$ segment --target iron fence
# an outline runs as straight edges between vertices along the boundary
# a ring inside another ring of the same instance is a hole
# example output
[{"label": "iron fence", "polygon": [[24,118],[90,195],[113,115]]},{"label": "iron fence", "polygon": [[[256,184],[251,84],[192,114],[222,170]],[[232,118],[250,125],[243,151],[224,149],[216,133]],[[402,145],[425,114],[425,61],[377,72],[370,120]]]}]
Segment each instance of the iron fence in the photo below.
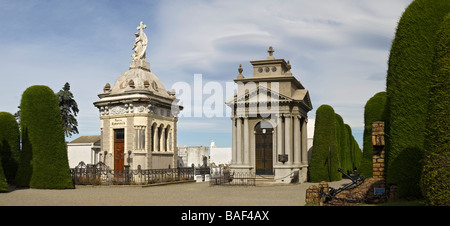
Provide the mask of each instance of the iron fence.
[{"label": "iron fence", "polygon": [[210,179],[210,186],[219,185],[241,186],[256,186],[256,175],[253,173],[236,172],[232,173],[228,172],[225,171],[218,174],[211,174]]},{"label": "iron fence", "polygon": [[95,165],[87,164],[80,162],[75,168],[70,169],[74,185],[109,185],[113,184],[142,185],[179,181],[194,180],[195,168],[184,168],[162,169],[147,169],[143,170],[139,166],[137,170],[132,170],[127,167],[122,170],[114,170],[109,168],[108,166],[101,162]]}]

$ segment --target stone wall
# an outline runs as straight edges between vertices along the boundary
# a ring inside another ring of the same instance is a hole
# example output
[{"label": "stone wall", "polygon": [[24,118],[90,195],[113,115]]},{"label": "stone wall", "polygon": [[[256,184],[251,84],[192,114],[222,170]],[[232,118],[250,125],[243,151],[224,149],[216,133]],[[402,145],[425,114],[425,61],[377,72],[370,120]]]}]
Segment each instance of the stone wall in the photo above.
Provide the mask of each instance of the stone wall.
[{"label": "stone wall", "polygon": [[[386,201],[385,185],[386,187],[385,178],[385,152],[384,129],[384,122],[375,122],[372,124],[373,162],[373,177],[367,179],[339,193],[332,200],[326,200],[326,195],[329,191],[328,183],[324,181],[320,182],[318,186],[313,185],[308,188],[306,192],[306,204],[323,205],[352,205],[366,203],[381,203]],[[323,186],[323,193],[320,195],[320,190]]]},{"label": "stone wall", "polygon": [[[324,181],[320,182],[318,186],[312,184],[306,191],[306,203],[311,205],[323,205],[327,206],[334,205],[357,205],[366,203],[367,204],[381,203],[386,201],[386,196],[383,194],[376,195],[375,189],[384,188],[385,181],[377,178],[372,177],[348,189],[343,191],[336,195],[336,197],[331,200],[326,200],[326,195],[329,191],[328,183]],[[321,187],[323,187],[323,193],[321,196],[320,191]]]},{"label": "stone wall", "polygon": [[373,155],[373,177],[375,178],[384,179],[385,175],[385,151],[384,126],[384,122],[374,122],[372,125],[372,133]]}]

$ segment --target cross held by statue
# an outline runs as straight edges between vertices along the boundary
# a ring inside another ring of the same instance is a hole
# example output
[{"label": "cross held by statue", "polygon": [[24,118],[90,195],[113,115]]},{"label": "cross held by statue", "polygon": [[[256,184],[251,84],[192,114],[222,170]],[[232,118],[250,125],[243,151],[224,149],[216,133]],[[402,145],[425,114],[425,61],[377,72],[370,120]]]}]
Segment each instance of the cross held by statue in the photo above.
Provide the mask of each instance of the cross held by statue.
[{"label": "cross held by statue", "polygon": [[137,28],[137,30],[143,31],[141,30],[147,28],[147,27],[144,23],[143,25],[143,21],[140,21],[140,24]]}]

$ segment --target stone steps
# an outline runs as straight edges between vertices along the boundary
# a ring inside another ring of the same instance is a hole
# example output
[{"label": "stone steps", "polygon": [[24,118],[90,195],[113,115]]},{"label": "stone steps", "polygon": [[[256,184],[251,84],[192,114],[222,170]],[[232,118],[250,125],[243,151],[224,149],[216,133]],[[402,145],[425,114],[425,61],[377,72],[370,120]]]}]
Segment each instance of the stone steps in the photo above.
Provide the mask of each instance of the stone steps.
[{"label": "stone steps", "polygon": [[255,181],[256,179],[256,181],[267,182],[275,182],[274,177],[274,175],[256,175]]}]

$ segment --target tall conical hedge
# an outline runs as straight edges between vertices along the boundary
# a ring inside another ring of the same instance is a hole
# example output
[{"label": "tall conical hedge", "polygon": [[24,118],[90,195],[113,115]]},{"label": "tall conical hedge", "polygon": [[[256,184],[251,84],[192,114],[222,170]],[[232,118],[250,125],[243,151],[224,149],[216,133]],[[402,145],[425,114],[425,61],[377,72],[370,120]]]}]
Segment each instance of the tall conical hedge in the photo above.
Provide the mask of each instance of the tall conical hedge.
[{"label": "tall conical hedge", "polygon": [[23,127],[22,127],[21,131],[22,143],[22,149],[20,153],[19,163],[17,172],[15,180],[16,185],[19,187],[29,187],[31,177],[33,170],[31,163],[32,157],[32,149],[30,141],[28,135],[28,129]]},{"label": "tall conical hedge", "polygon": [[316,111],[313,147],[309,171],[311,182],[330,181],[341,180],[341,174],[336,170],[340,167],[338,147],[336,137],[336,122],[334,109],[328,105],[321,105]]},{"label": "tall conical hedge", "polygon": [[389,117],[387,124],[387,172],[387,184],[398,184],[398,197],[407,197],[411,196],[420,197],[421,193],[418,185],[421,175],[421,169],[425,136],[425,129],[428,111],[430,79],[432,75],[435,56],[435,46],[437,42],[437,32],[444,18],[450,11],[450,0],[415,0],[407,8],[400,19],[390,53],[386,86]]},{"label": "tall conical hedge", "polygon": [[349,136],[347,136],[348,148],[348,152],[346,156],[346,161],[348,161],[349,168],[348,172],[350,172],[356,169],[359,169],[361,156],[362,154],[361,150],[357,142],[352,134],[352,130],[350,126],[348,124],[344,124],[345,129],[346,127],[347,134],[349,134]]},{"label": "tall conical hedge", "polygon": [[[9,190],[9,186],[6,178],[4,172],[2,165],[1,156],[0,157],[0,192],[7,192]],[[6,149],[9,149],[9,144],[8,144],[5,139],[3,142],[0,142],[0,151],[2,151]]]},{"label": "tall conical hedge", "polygon": [[[29,144],[31,145],[32,155],[31,163],[32,167],[32,172],[29,184],[30,188],[53,189],[60,189],[73,188],[68,161],[67,153],[58,100],[54,92],[48,86],[31,86],[23,93],[20,107],[21,109],[21,123],[22,131],[28,132],[22,139],[29,139]],[[23,141],[25,144],[27,141]]]},{"label": "tall conical hedge", "polygon": [[16,120],[13,115],[7,112],[0,112],[0,143],[5,142],[4,148],[0,152],[0,156],[3,167],[4,173],[7,180],[9,184],[14,184],[14,179],[16,176],[18,165],[20,149],[20,133],[18,124]]},{"label": "tall conical hedge", "polygon": [[351,155],[350,154],[351,150],[349,145],[349,141],[352,136],[352,134],[347,130],[346,125],[348,124],[344,124],[344,120],[343,119],[340,115],[336,113],[335,115],[336,117],[336,132],[338,147],[340,155],[339,157],[340,167],[343,171],[347,173],[351,173],[353,170],[351,159]]},{"label": "tall conical hedge", "polygon": [[373,167],[372,158],[373,154],[372,133],[372,123],[376,121],[381,121],[385,122],[387,117],[386,104],[386,92],[383,91],[376,94],[368,100],[365,106],[364,111],[364,124],[365,124],[363,136],[363,151],[362,158],[360,164],[360,174],[368,178],[373,176]]},{"label": "tall conical hedge", "polygon": [[429,97],[428,112],[424,152],[424,166],[422,174],[422,189],[427,205],[433,205],[450,206],[450,13],[448,13],[437,35],[439,39],[436,50],[435,73],[430,77],[431,83]]}]

